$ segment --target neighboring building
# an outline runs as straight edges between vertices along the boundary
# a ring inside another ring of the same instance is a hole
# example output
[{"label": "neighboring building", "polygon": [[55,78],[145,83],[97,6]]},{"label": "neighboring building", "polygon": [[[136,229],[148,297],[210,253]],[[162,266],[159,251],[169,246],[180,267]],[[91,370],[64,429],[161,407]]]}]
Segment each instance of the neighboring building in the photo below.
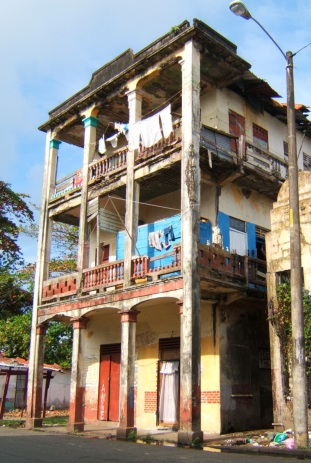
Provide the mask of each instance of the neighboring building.
[{"label": "neighboring building", "polygon": [[[287,173],[286,106],[273,100],[279,96],[267,83],[250,72],[250,65],[236,54],[236,46],[200,21],[194,20],[193,25],[185,22],[138,53],[128,50],[95,72],[86,87],[50,112],[50,119],[39,128],[47,134],[31,351],[31,371],[28,390],[28,426],[41,425],[41,370],[46,326],[52,319],[72,323],[74,327],[69,430],[82,430],[85,423],[101,420],[118,421],[117,436],[124,439],[132,429],[177,426],[180,443],[202,437],[202,431],[217,433],[270,426],[273,421],[266,288],[265,234],[270,228],[270,211]],[[53,221],[79,225],[79,247],[76,273],[52,278],[49,273],[50,238]],[[61,179],[57,177],[58,155],[61,161],[64,144],[75,145],[81,168]],[[304,153],[311,155],[311,142],[302,131],[307,127],[306,108],[298,107],[298,144],[304,140]]]},{"label": "neighboring building", "polygon": [[[26,407],[26,398],[28,374],[29,362],[21,358],[8,358],[0,352],[0,419],[2,419],[5,412],[9,412],[13,410],[19,410],[22,415]],[[65,409],[69,408],[69,394],[70,374],[66,371],[64,372],[59,365],[55,364],[51,365],[44,363],[43,368],[42,399],[43,415],[45,415],[45,411],[52,407],[55,409]]]},{"label": "neighboring building", "polygon": [[[268,303],[270,314],[271,363],[273,383],[273,392],[274,418],[277,423],[282,423],[286,429],[293,426],[293,401],[291,362],[287,362],[286,350],[282,344],[283,340],[278,326],[273,321],[273,315],[278,312],[277,287],[284,282],[290,282],[290,271],[291,267],[290,260],[289,202],[288,181],[282,187],[271,212],[271,232],[266,235],[267,251],[267,263]],[[311,207],[311,172],[304,171],[298,173],[299,191],[300,240],[301,248],[301,263],[304,289],[311,292],[311,217],[310,213]],[[310,417],[310,379],[308,385],[309,419]]]}]

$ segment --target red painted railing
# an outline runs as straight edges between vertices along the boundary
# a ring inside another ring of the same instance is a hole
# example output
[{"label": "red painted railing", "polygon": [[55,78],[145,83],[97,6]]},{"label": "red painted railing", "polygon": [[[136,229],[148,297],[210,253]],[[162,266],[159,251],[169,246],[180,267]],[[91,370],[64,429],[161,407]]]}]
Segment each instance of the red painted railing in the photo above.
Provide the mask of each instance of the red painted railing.
[{"label": "red painted railing", "polygon": [[[219,247],[215,246],[199,245],[199,254],[198,259],[200,276],[216,280],[220,280],[225,284],[224,277],[230,277],[230,281],[246,288],[251,285],[266,287],[266,263],[259,259],[252,257],[233,254]],[[106,287],[113,286],[122,288],[124,277],[124,261],[121,260],[86,269],[83,271],[82,292],[89,292],[95,290],[102,290]],[[162,260],[158,257],[150,258],[146,256],[140,256],[132,259],[132,280],[147,277],[147,281],[155,281],[163,275],[168,275],[174,272],[181,270],[181,246],[179,245],[174,247],[173,251],[161,256],[163,259],[172,256],[171,264],[155,266],[154,263],[158,260]],[[58,298],[75,295],[77,291],[76,285],[78,274],[76,273],[51,279],[44,282],[42,297],[43,302],[47,302],[54,298]]]},{"label": "red painted railing", "polygon": [[83,271],[83,286],[82,291],[87,291],[101,287],[119,284],[123,282],[124,274],[124,261],[122,260],[102,265],[87,269]]}]

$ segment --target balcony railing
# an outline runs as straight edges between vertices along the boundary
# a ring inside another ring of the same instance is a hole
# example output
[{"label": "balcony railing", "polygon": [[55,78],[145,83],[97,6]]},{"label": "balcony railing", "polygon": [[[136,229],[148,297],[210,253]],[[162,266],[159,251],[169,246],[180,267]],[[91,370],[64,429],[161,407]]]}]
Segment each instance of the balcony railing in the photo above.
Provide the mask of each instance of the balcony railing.
[{"label": "balcony railing", "polygon": [[105,287],[112,286],[123,283],[124,275],[124,260],[120,260],[107,264],[105,264],[90,268],[83,271],[83,279],[82,292],[99,289]]},{"label": "balcony railing", "polygon": [[92,163],[89,167],[89,181],[97,181],[108,175],[117,173],[118,171],[122,170],[126,167],[127,157],[127,152],[128,152],[127,148],[123,148],[123,149],[113,154],[112,156],[106,157]]},{"label": "balcony railing", "polygon": [[[263,291],[266,286],[266,263],[259,259],[248,256],[242,256],[232,253],[216,246],[199,245],[199,271],[200,277],[210,279],[222,286],[229,282],[243,288],[256,288]],[[132,258],[132,278],[133,284],[136,282],[155,281],[162,278],[169,278],[181,273],[181,246],[178,245],[170,252],[159,257],[151,258],[144,256]],[[123,288],[124,278],[124,261],[120,260],[90,268],[84,269],[81,288],[82,293],[99,292],[109,288],[118,289]],[[70,297],[77,294],[77,285],[78,273],[45,280],[42,295],[42,301],[45,302],[66,297]]]},{"label": "balcony railing", "polygon": [[72,296],[76,294],[77,290],[77,286],[78,272],[70,274],[56,277],[45,281],[43,286],[42,295],[42,301],[48,301],[55,298],[66,297]]},{"label": "balcony railing", "polygon": [[245,161],[249,163],[254,167],[259,169],[269,174],[271,174],[283,180],[287,179],[288,169],[288,165],[286,161],[263,149],[248,141],[245,141]]}]

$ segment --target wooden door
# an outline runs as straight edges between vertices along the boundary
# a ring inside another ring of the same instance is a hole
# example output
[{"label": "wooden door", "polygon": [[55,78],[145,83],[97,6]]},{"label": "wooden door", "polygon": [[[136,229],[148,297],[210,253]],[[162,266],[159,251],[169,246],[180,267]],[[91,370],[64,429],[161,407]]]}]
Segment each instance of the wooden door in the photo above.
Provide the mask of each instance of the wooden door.
[{"label": "wooden door", "polygon": [[109,245],[103,245],[102,248],[102,264],[106,264],[109,263]]},{"label": "wooden door", "polygon": [[119,401],[120,379],[120,368],[121,352],[114,352],[116,353],[101,354],[100,361],[99,388],[98,413],[98,420],[115,421],[119,421]]}]

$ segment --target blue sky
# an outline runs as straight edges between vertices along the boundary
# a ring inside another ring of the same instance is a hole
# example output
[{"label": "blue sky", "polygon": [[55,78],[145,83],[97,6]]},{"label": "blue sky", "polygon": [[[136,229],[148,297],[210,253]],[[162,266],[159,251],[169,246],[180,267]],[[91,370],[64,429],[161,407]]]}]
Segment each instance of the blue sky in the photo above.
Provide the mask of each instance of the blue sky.
[{"label": "blue sky", "polygon": [[[231,0],[158,0],[152,3],[139,0],[124,0],[117,2],[105,0],[54,0],[50,2],[35,0],[16,0],[12,2],[2,2],[1,9],[0,47],[1,71],[0,75],[1,97],[0,178],[11,184],[15,191],[29,194],[33,203],[40,204],[42,174],[45,144],[45,135],[36,128],[47,120],[49,111],[86,85],[94,71],[130,47],[135,53],[186,19],[192,24],[194,18],[200,19],[226,37],[238,46],[238,54],[252,64],[252,71],[258,76],[268,81],[279,94],[286,98],[285,61],[280,52],[253,20],[246,21],[232,14],[228,7]],[[284,51],[290,50],[295,52],[311,42],[311,1],[299,0],[248,0],[244,2],[252,14],[268,30]],[[295,56],[295,90],[296,102],[311,106],[311,45]],[[34,261],[36,257],[36,244],[23,239],[23,250],[27,261]],[[70,165],[70,152],[67,159]]]}]

